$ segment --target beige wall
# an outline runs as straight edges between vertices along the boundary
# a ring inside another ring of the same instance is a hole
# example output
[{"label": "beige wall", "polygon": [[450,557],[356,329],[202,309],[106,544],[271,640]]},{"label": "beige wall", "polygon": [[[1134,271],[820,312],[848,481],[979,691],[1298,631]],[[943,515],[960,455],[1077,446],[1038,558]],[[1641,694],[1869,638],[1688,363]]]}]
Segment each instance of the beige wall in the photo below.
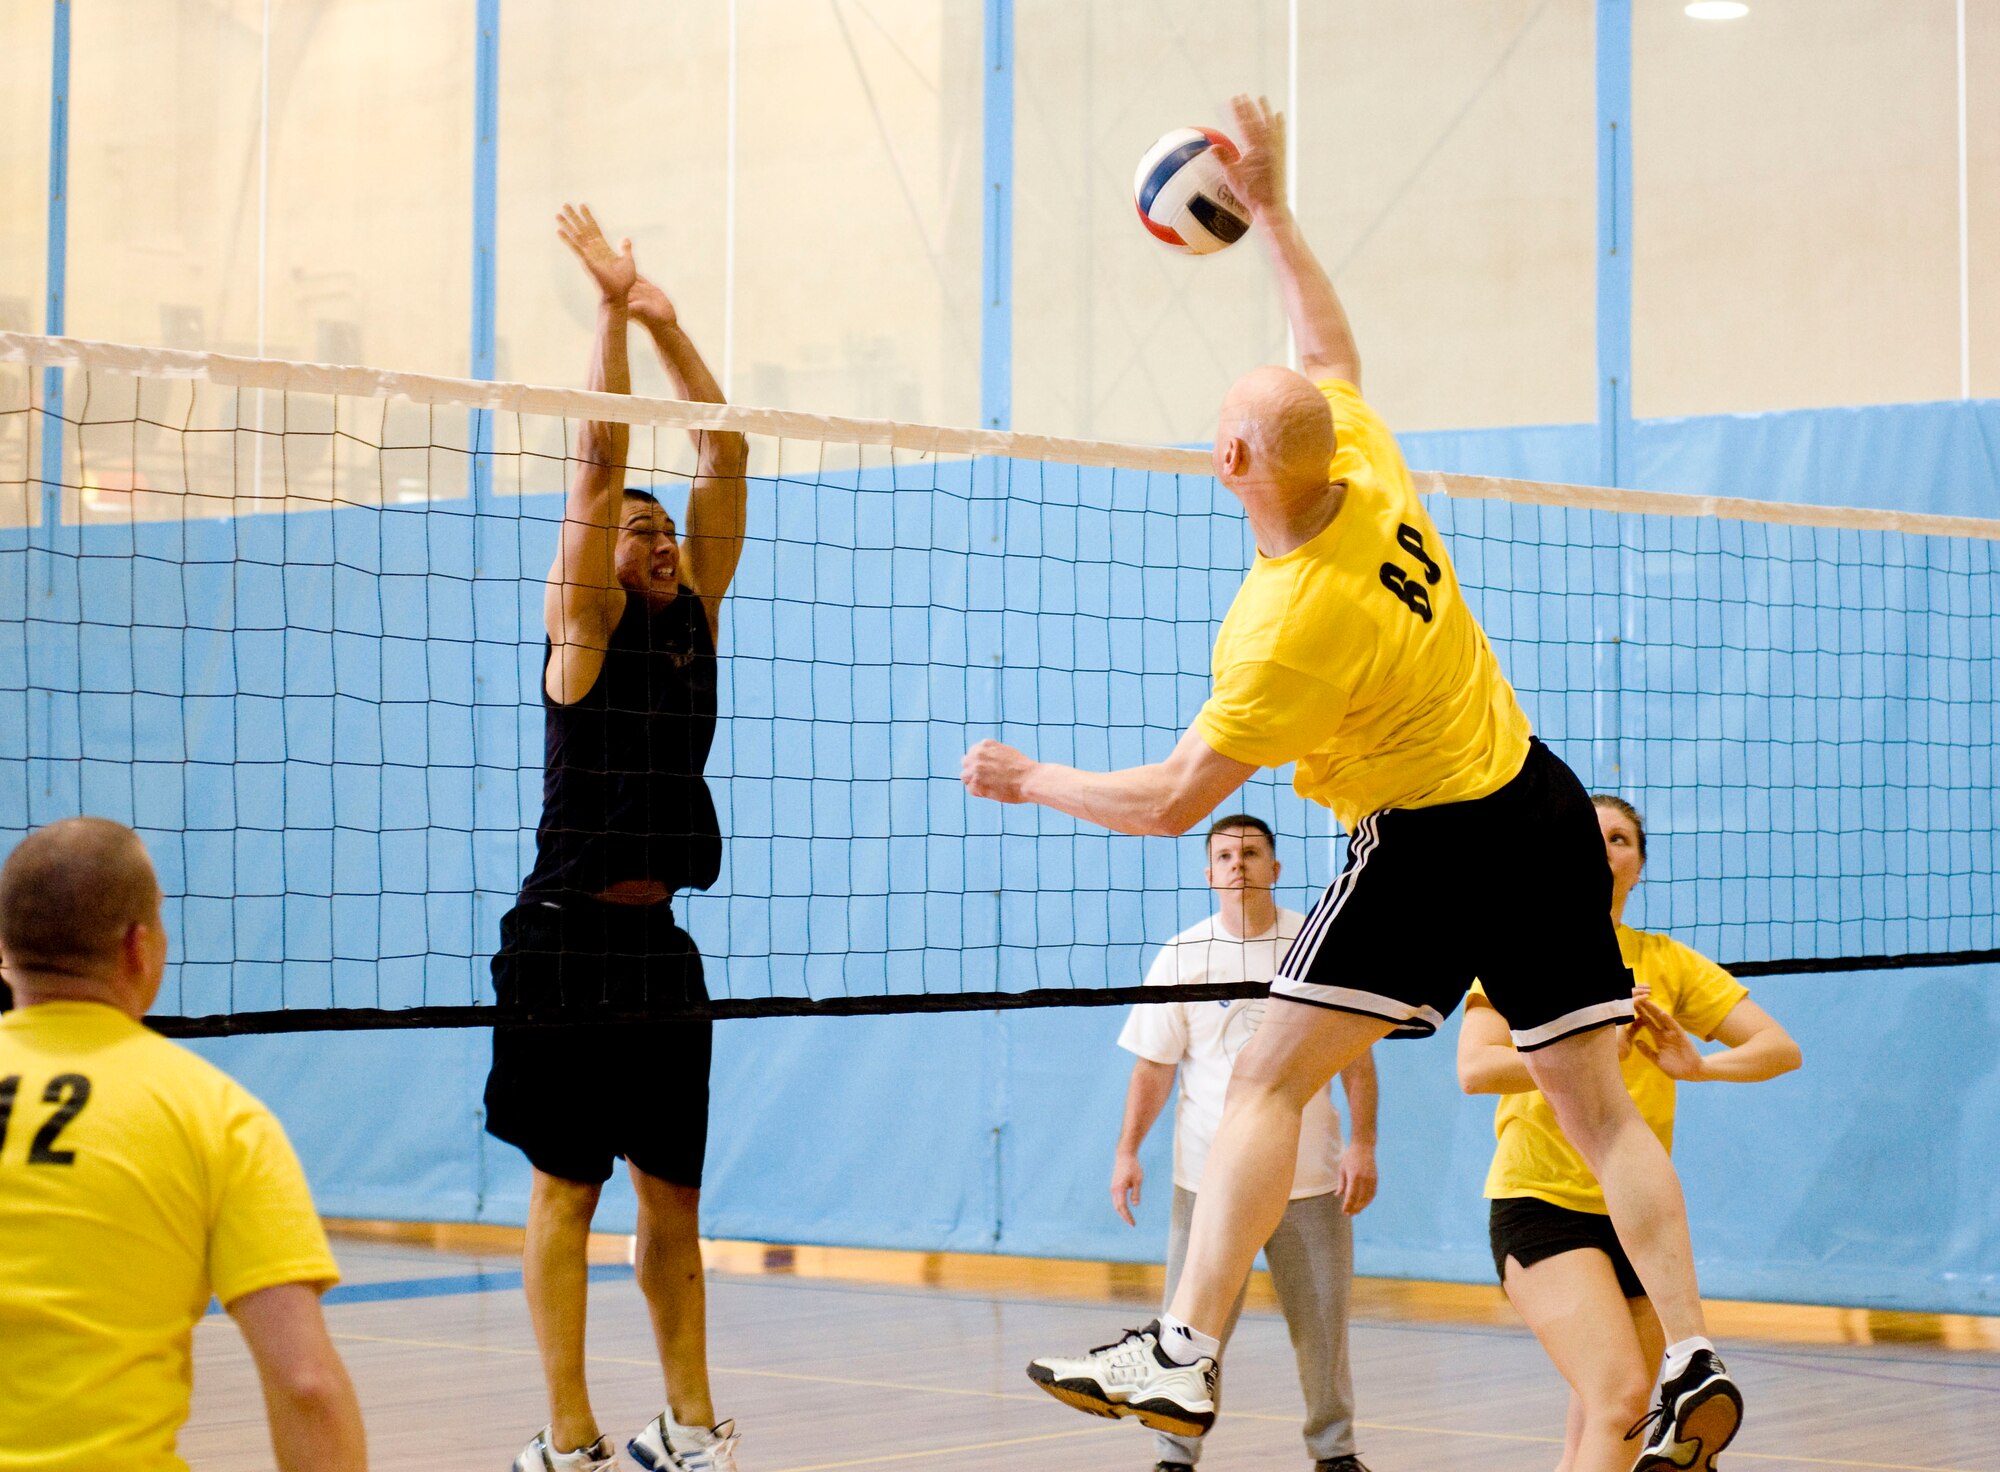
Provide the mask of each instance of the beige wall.
[{"label": "beige wall", "polygon": [[1302,39],[1299,213],[1348,304],[1362,354],[1367,388],[1393,426],[1412,429],[1582,421],[1594,418],[1595,105],[1592,0],[1424,0],[1427,26],[1410,24],[1410,7],[1341,0],[1312,10],[1316,21]]},{"label": "beige wall", "polygon": [[1253,249],[1241,247],[1203,258],[1189,257],[1150,238],[1136,218],[1132,179],[1140,157],[1169,128],[1219,124],[1235,90],[1284,91],[1287,48],[1285,0],[1239,0],[1225,25],[1206,0],[1020,0],[1016,11],[1014,421],[1017,428],[1079,436],[1152,441],[1190,440],[1207,436],[1224,387],[1243,368],[1284,354],[1284,324],[1273,289]]},{"label": "beige wall", "polygon": [[[739,400],[829,412],[970,424],[977,418],[982,206],[980,6],[960,0],[742,0],[734,336],[724,344],[727,10],[722,2],[507,0],[503,14],[497,261],[499,376],[579,382],[589,339],[590,294],[549,228],[558,202],[586,198],[677,296],[690,327]],[[1747,21],[1702,25],[1673,0],[1635,0],[1636,406],[1648,416],[1951,397],[1959,389],[1953,0],[1755,0]],[[1355,317],[1370,393],[1406,429],[1585,421],[1594,415],[1595,152],[1592,0],[1303,0],[1298,208]],[[1166,127],[1221,120],[1231,91],[1286,91],[1286,0],[1017,0],[1014,423],[1023,429],[1149,440],[1202,440],[1229,378],[1284,351],[1283,321],[1254,243],[1202,260],[1179,257],[1143,235],[1129,199],[1136,157]],[[469,370],[473,65],[472,0],[273,0],[265,345],[269,353],[459,374]],[[95,0],[74,10],[69,329],[78,335],[241,351],[257,344],[259,0]],[[0,312],[40,325],[48,22],[42,0],[1,0]],[[2000,2],[1971,0],[1975,393],[2000,395],[2000,114]],[[666,387],[641,352],[640,391]]]},{"label": "beige wall", "polygon": [[[1638,5],[1634,41],[1636,223],[1634,353],[1635,408],[1642,415],[1677,415],[1957,397],[1959,389],[1959,271],[1954,0],[1813,0],[1812,4],[1757,4],[1746,20],[1723,25],[1689,23],[1675,5]],[[2000,6],[1975,0],[1967,9],[1983,22],[1969,77],[1989,105],[1978,113],[1980,237],[1988,245],[1996,197],[1994,22]],[[1980,362],[1985,393],[2000,392],[2000,339],[1988,332]],[[1989,292],[2000,283],[1989,248],[1981,274]]]}]

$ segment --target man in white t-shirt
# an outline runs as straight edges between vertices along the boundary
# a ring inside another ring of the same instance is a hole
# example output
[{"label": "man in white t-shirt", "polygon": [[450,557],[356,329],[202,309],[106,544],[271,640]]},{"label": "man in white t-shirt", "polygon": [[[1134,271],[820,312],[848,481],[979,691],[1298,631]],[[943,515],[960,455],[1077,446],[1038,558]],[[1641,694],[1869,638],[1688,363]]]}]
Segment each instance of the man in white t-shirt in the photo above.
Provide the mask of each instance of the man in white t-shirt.
[{"label": "man in white t-shirt", "polygon": [[[1352,1268],[1352,1217],[1372,1200],[1378,1181],[1374,1155],[1377,1082],[1372,1052],[1366,1051],[1340,1075],[1352,1116],[1351,1139],[1345,1151],[1330,1089],[1321,1091],[1305,1108],[1289,1207],[1263,1250],[1294,1347],[1308,1411],[1303,1435],[1318,1472],[1368,1472],[1355,1454],[1347,1324]],[[1217,1128],[1235,1060],[1262,1020],[1265,1000],[1143,1003],[1133,1008],[1118,1044],[1136,1055],[1110,1187],[1115,1210],[1130,1225],[1144,1178],[1137,1151],[1179,1080],[1176,1114],[1174,1184],[1164,1299],[1170,1305],[1185,1256],[1200,1178]],[[1280,871],[1272,830],[1258,818],[1239,814],[1217,820],[1207,833],[1205,878],[1219,898],[1219,912],[1167,941],[1147,972],[1147,986],[1270,981],[1305,917],[1277,905],[1272,893]],[[1203,1440],[1157,1432],[1158,1472],[1183,1472],[1198,1462]],[[1221,1337],[1226,1345],[1243,1308],[1245,1292],[1239,1292]]]}]

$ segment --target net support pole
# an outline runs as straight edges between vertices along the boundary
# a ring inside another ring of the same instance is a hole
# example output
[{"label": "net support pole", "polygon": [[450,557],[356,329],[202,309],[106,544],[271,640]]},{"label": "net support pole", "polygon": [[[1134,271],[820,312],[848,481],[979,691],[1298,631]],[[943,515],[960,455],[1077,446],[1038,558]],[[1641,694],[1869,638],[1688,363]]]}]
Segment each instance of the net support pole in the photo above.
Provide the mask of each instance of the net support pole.
[{"label": "net support pole", "polygon": [[[1632,56],[1630,0],[1597,0],[1595,17],[1598,223],[1596,330],[1599,434],[1599,483],[1610,487],[1624,487],[1632,468],[1631,350],[1633,185],[1631,129]],[[1622,662],[1624,554],[1621,528],[1616,554],[1621,571],[1607,610],[1600,605],[1595,627],[1592,710],[1594,786],[1614,793],[1623,787],[1622,734]]]},{"label": "net support pole", "polygon": [[984,0],[983,171],[983,223],[980,379],[980,424],[983,429],[1011,429],[1012,211],[1014,185],[1014,0]]},{"label": "net support pole", "polygon": [[1631,0],[1597,0],[1595,36],[1596,60],[1598,234],[1596,332],[1600,452],[1599,484],[1623,487],[1630,469],[1632,416],[1631,383],[1632,241],[1633,205],[1631,124]]},{"label": "net support pole", "polygon": [[[495,370],[497,162],[500,0],[478,0],[476,13],[475,140],[473,163],[473,233],[470,367],[473,379],[492,380]],[[478,408],[469,411],[468,435],[471,454],[471,500],[475,513],[485,508],[492,495],[492,411]]]},{"label": "net support pole", "polygon": [[[69,85],[71,38],[71,0],[54,0],[47,207],[45,329],[49,336],[62,336],[66,330],[67,173],[69,150]],[[59,526],[61,518],[62,418],[64,407],[64,370],[52,365],[44,370],[44,411],[41,450],[41,522],[46,530]]]}]

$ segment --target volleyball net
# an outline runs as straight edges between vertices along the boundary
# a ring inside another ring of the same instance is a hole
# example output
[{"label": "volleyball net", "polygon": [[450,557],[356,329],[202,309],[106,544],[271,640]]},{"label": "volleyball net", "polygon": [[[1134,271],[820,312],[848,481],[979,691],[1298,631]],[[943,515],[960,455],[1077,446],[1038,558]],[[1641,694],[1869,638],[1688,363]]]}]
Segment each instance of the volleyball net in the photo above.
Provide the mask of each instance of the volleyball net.
[{"label": "volleyball net", "polygon": [[[990,734],[1047,759],[1103,770],[1161,758],[1204,699],[1213,636],[1253,552],[1239,506],[1210,476],[1207,453],[883,423],[0,334],[0,850],[43,822],[87,812],[137,827],[158,864],[175,951],[156,1022],[175,1034],[493,1023],[489,959],[532,856],[542,785],[542,598],[581,420],[631,422],[630,475],[678,514],[695,461],[686,430],[741,430],[751,443],[748,544],[721,618],[721,722],[707,771],[725,839],[722,878],[673,902],[703,954],[714,1016],[952,1010],[1133,1001],[1154,948],[1213,909],[1198,842],[1114,836],[1045,810],[970,800],[957,779],[961,753]],[[1629,797],[1648,817],[1650,863],[1627,920],[1672,934],[1746,975],[1996,960],[1994,522],[1419,474],[1466,591],[1539,733],[1595,788]],[[1328,815],[1291,794],[1288,771],[1259,774],[1231,804],[1276,830],[1283,904],[1305,910],[1345,857]],[[1439,856],[1441,891],[1480,883],[1482,856]]]}]

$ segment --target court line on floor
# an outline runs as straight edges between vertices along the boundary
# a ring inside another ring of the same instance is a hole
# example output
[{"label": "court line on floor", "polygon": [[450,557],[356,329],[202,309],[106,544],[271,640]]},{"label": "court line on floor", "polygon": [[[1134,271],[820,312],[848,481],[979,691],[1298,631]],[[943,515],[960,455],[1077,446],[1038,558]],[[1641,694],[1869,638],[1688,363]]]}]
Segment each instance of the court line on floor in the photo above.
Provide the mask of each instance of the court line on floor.
[{"label": "court line on floor", "polygon": [[[521,1270],[477,1270],[471,1273],[404,1279],[390,1279],[356,1283],[339,1283],[321,1295],[323,1306],[417,1300],[516,1290],[525,1286]],[[586,1271],[591,1282],[630,1280],[634,1270],[626,1264],[591,1264]],[[212,1316],[224,1310],[212,1300],[207,1313]]]},{"label": "court line on floor", "polygon": [[[478,1270],[466,1274],[337,1285],[322,1296],[324,1305],[400,1301],[514,1290],[524,1286],[520,1270]],[[943,1288],[906,1289],[846,1281],[787,1278],[780,1280],[722,1272],[716,1279],[738,1287],[858,1294],[866,1296],[934,1301],[939,1298],[1053,1306],[1090,1301],[1043,1297],[1030,1294],[983,1294],[975,1290]],[[1809,1349],[1765,1350],[1737,1347],[1736,1356],[1780,1363],[1812,1360],[1827,1368],[1856,1363],[1875,1363],[1944,1370],[2000,1370],[2000,1360],[1959,1358],[1980,1351],[1941,1350],[1950,1359],[1852,1353],[1843,1347],[1834,1352]],[[1525,1328],[1391,1322],[1373,1318],[1355,1318],[1352,1324],[1372,1330],[1436,1334],[1457,1337],[1522,1339],[1528,1336]],[[589,1266],[590,1281],[627,1281],[634,1271],[628,1264],[600,1263]],[[1953,1382],[1909,1379],[1904,1382],[1938,1388],[1983,1391],[1988,1387]],[[1276,1319],[1279,1315],[1269,1310],[1249,1310],[1249,1317]]]},{"label": "court line on floor", "polygon": [[[711,1366],[709,1373],[859,1388],[1031,1403],[1044,1402],[1042,1395],[874,1380],[728,1366]],[[1971,1469],[1927,1464],[1903,1464],[1782,1454],[1765,1454],[1732,1449],[1732,1460],[1861,1470],[1865,1472],[1975,1472]],[[1552,1445],[1562,1444],[1554,1437],[1355,1420],[1356,1429],[1396,1433]],[[334,1331],[332,1339],[359,1342],[538,1359],[536,1350]],[[996,1442],[963,1447],[930,1449],[841,1462],[786,1469],[777,1472],[824,1472],[828,1469],[864,1465],[878,1461],[905,1460],[1012,1443]],[[587,1354],[585,1362],[656,1370],[657,1360]],[[1293,1424],[1298,1417],[1267,1412],[1231,1411],[1232,1418]],[[1111,1428],[1090,1427],[1055,1435],[1080,1435]]]},{"label": "court line on floor", "polygon": [[773,1472],[835,1472],[835,1470],[888,1463],[921,1460],[935,1457],[1105,1434],[1116,1429],[1110,1424],[1081,1427],[1067,1431],[985,1441],[818,1463],[798,1465],[777,1469]]}]

